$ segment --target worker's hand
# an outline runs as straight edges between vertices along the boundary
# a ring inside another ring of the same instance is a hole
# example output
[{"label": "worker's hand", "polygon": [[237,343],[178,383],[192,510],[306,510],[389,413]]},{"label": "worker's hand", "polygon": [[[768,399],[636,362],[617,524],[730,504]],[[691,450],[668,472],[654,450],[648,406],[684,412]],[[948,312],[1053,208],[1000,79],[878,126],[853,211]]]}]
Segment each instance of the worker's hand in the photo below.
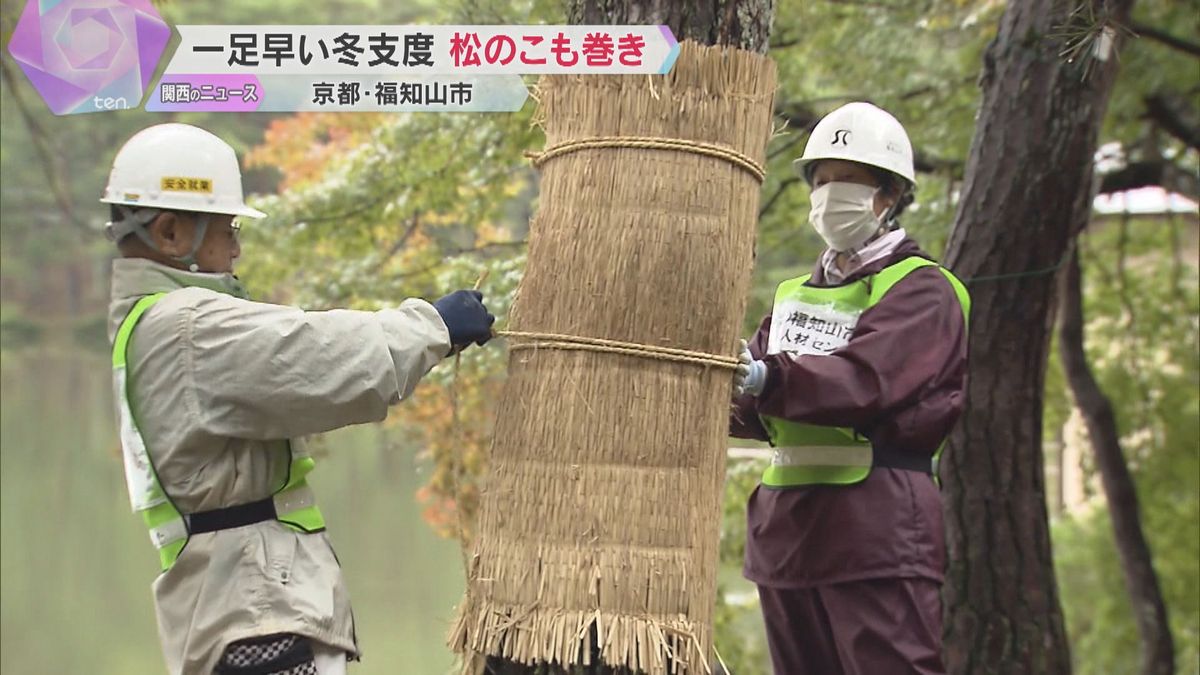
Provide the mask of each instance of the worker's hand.
[{"label": "worker's hand", "polygon": [[433,303],[447,328],[452,346],[451,353],[459,351],[473,343],[483,345],[492,337],[491,327],[496,318],[484,306],[482,292],[475,290],[458,290],[441,298]]},{"label": "worker's hand", "polygon": [[765,384],[767,369],[763,361],[754,359],[749,351],[747,343],[744,339],[740,341],[739,364],[735,370],[734,385],[734,396],[741,396],[747,394],[757,397],[762,391]]}]

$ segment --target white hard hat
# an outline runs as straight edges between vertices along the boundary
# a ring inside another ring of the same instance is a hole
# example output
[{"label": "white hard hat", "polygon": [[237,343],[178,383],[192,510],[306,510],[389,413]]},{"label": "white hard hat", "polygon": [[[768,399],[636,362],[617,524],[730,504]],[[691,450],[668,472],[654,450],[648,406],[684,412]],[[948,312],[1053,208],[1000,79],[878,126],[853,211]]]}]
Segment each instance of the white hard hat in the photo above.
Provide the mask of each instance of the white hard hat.
[{"label": "white hard hat", "polygon": [[149,127],[137,133],[125,143],[115,158],[104,195],[100,202],[131,206],[263,218],[266,214],[245,204],[239,165],[233,148],[214,134],[195,126],[177,123],[168,123]]},{"label": "white hard hat", "polygon": [[824,159],[837,159],[857,162],[886,170],[902,177],[912,186],[916,185],[911,142],[901,123],[887,111],[865,102],[852,102],[833,111],[820,120],[812,132],[801,157],[793,162],[794,170],[807,180],[806,169],[813,162]]}]

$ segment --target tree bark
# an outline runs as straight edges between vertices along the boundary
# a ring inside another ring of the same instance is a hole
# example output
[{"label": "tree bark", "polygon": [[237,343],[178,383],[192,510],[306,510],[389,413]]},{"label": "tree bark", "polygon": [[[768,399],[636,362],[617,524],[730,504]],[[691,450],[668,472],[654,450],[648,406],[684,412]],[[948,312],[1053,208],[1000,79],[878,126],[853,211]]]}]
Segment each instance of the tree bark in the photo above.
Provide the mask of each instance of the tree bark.
[{"label": "tree bark", "polygon": [[1077,252],[1071,258],[1062,282],[1061,293],[1060,353],[1066,375],[1076,403],[1082,411],[1099,470],[1127,589],[1138,627],[1142,651],[1142,674],[1147,675],[1171,675],[1174,671],[1174,650],[1167,612],[1140,519],[1137,492],[1122,450],[1112,405],[1095,379],[1087,361],[1084,344],[1084,316],[1082,304],[1082,275]]},{"label": "tree bark", "polygon": [[766,53],[775,11],[775,0],[699,0],[684,2],[676,0],[567,0],[567,17],[572,24],[595,25],[636,24],[664,24],[669,26],[678,41],[690,40],[706,45],[725,45],[758,53]]},{"label": "tree bark", "polygon": [[[774,0],[705,0],[694,2],[673,2],[669,0],[567,0],[568,18],[572,24],[595,25],[640,24],[664,24],[669,26],[678,41],[690,40],[707,45],[725,45],[758,53],[767,52],[775,5]],[[599,654],[593,650],[593,665],[564,668],[557,664],[543,664],[532,666],[493,656],[487,657],[483,672],[487,675],[639,675],[638,671],[612,667],[602,663]],[[713,672],[718,675],[725,671],[716,664],[712,664]],[[592,639],[593,646],[599,641]]]},{"label": "tree bark", "polygon": [[1103,62],[1082,49],[1073,63],[1063,57],[1063,33],[1086,33],[1082,18],[1090,14],[1117,26],[1127,21],[1132,0],[1065,2],[1057,0],[1015,0],[1007,5],[996,37],[986,51],[980,84],[983,95],[954,228],[947,247],[947,265],[970,283],[974,306],[970,328],[971,361],[967,411],[949,439],[943,471],[949,566],[944,593],[946,606],[945,653],[949,673],[1034,673],[1056,675],[1070,672],[1069,651],[1053,568],[1047,516],[1042,447],[1042,415],[1044,379],[1057,292],[1053,272],[1059,269],[1073,237],[1070,224],[1082,222],[1090,207],[1093,158],[1099,130],[1116,72],[1116,44]]}]

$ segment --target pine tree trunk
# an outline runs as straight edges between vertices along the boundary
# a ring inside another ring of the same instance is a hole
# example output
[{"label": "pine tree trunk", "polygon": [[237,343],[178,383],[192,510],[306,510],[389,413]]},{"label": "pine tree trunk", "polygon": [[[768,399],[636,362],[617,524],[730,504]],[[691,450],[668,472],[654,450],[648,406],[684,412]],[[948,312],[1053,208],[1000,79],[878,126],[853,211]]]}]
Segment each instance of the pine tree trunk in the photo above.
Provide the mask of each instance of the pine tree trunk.
[{"label": "pine tree trunk", "polygon": [[1120,445],[1115,416],[1111,403],[1100,388],[1089,367],[1084,346],[1084,317],[1082,303],[1082,274],[1076,253],[1068,265],[1061,289],[1060,351],[1065,372],[1075,400],[1083,414],[1108,504],[1108,508],[1127,589],[1141,639],[1143,675],[1171,675],[1174,671],[1174,649],[1166,608],[1152,562],[1152,556],[1141,526],[1136,488]]},{"label": "pine tree trunk", "polygon": [[945,657],[949,673],[1034,673],[1056,675],[1070,672],[1069,650],[1054,573],[1048,527],[1042,445],[1043,388],[1056,295],[1055,276],[1073,239],[1071,224],[1085,222],[1089,210],[1095,145],[1116,71],[1116,43],[1102,62],[1086,48],[1071,62],[1064,54],[1064,33],[1087,34],[1089,16],[1106,17],[1114,26],[1126,22],[1133,0],[1066,2],[1059,0],[1014,0],[1007,5],[996,36],[985,55],[980,84],[983,96],[953,231],[948,246],[947,263],[962,279],[973,280],[968,409],[950,438],[943,469],[949,566],[944,594],[946,609]]},{"label": "pine tree trunk", "polygon": [[726,45],[757,53],[766,53],[775,10],[775,0],[698,0],[683,2],[676,0],[567,0],[568,20],[574,24],[589,25],[664,24],[669,26],[678,41],[692,40],[705,45]]},{"label": "pine tree trunk", "polygon": [[[674,2],[666,0],[567,0],[568,16],[571,23],[586,25],[643,24],[664,24],[669,26],[678,41],[692,40],[705,45],[726,45],[758,53],[766,53],[774,11],[774,0],[705,0],[694,2]],[[596,665],[565,668],[557,665],[530,666],[494,656],[487,658],[484,673],[488,675],[639,675],[626,668],[614,668],[601,663],[598,653],[593,653],[593,661]],[[714,665],[714,672],[719,675],[722,669]]]}]

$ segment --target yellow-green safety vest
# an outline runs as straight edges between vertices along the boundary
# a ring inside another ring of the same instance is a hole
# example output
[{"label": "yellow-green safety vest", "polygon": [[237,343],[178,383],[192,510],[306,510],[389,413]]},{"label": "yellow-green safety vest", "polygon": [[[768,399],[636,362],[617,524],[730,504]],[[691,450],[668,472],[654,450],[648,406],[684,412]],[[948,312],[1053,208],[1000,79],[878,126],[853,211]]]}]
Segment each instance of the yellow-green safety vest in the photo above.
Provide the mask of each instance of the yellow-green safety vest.
[{"label": "yellow-green safety vest", "polygon": [[[912,256],[847,285],[832,287],[807,286],[811,274],[780,283],[776,293],[766,354],[827,355],[848,343],[863,312],[877,304],[894,285],[914,270],[936,265],[952,286],[961,306],[965,322],[969,318],[970,298],[965,286],[948,270],[927,259]],[[764,472],[762,482],[765,486],[782,488],[816,484],[852,484],[865,480],[875,463],[875,452],[870,442],[849,428],[804,424],[762,414],[761,419],[773,448],[771,463]],[[934,473],[940,447],[927,472]]]},{"label": "yellow-green safety vest", "polygon": [[195,514],[182,514],[160,484],[150,455],[133,415],[128,386],[127,361],[129,343],[133,330],[145,312],[167,294],[159,293],[140,298],[120,325],[114,341],[112,356],[115,395],[117,404],[126,481],[133,511],[141,515],[159,555],[162,571],[168,570],[180,555],[192,534],[219,530],[272,519],[300,532],[318,532],[324,530],[325,523],[306,478],[316,464],[311,457],[294,457],[289,463],[289,472],[282,485],[269,497],[261,501]]}]

